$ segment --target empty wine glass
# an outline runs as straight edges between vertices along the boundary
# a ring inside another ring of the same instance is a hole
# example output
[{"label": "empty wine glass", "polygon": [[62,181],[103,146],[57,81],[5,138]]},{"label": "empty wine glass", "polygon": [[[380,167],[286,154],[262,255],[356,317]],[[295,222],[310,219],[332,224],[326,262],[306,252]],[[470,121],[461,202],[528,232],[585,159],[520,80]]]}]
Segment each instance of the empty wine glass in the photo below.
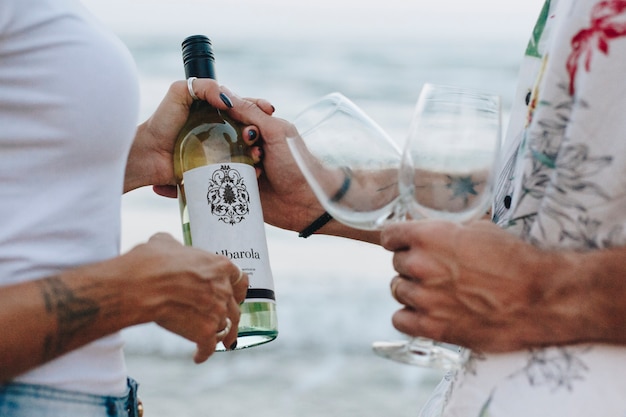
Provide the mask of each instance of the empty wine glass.
[{"label": "empty wine glass", "polygon": [[286,139],[296,162],[320,203],[332,217],[345,224],[359,229],[370,230],[380,229],[383,224],[398,215],[399,190],[398,185],[398,172],[401,161],[401,149],[385,132],[382,128],[346,97],[339,93],[332,93],[323,97],[302,111],[293,121],[300,135]]},{"label": "empty wine glass", "polygon": [[[500,148],[501,120],[500,100],[497,95],[451,86],[425,84],[420,94],[409,130],[399,174],[399,189],[408,215],[413,218],[438,218],[456,222],[466,222],[485,215],[492,201],[492,192]],[[377,342],[372,346],[377,354],[399,361],[444,369],[455,369],[462,365],[469,354],[468,350],[457,346],[438,342],[419,337],[408,341],[394,342]]]},{"label": "empty wine glass", "polygon": [[[499,146],[500,112],[498,97],[452,87],[440,87],[425,85],[419,99],[404,152],[400,151],[395,142],[370,118],[351,101],[339,93],[329,94],[305,109],[293,120],[299,135],[286,139],[296,162],[321,205],[335,220],[352,227],[365,230],[380,230],[387,222],[404,220],[408,214],[411,218],[436,217],[465,222],[483,212],[490,200],[493,170]],[[376,354],[405,363],[450,370],[463,362],[467,352],[457,347],[423,338],[415,338],[409,341],[389,342],[375,342],[373,347]]]}]

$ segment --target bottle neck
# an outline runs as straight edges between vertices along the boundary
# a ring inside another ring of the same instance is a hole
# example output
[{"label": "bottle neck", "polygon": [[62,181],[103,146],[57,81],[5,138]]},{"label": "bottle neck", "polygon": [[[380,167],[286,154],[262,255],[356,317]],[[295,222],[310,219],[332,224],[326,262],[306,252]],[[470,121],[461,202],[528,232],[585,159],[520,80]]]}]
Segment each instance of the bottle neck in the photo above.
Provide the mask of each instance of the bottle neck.
[{"label": "bottle neck", "polygon": [[192,59],[187,61],[184,66],[186,78],[192,77],[216,79],[215,70],[214,64],[212,60],[199,58],[197,59]]}]

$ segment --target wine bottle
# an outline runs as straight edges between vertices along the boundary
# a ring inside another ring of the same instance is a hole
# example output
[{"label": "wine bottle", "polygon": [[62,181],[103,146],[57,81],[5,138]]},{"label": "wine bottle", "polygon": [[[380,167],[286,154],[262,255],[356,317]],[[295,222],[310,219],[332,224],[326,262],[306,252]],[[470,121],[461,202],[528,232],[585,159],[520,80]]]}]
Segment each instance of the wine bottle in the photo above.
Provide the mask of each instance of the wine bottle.
[{"label": "wine bottle", "polygon": [[[204,100],[195,100],[191,107],[188,119],[179,134],[175,148],[174,163],[184,240],[185,244],[228,257],[249,276],[249,285],[246,298],[242,305],[237,344],[237,350],[269,342],[277,337],[276,303],[259,192],[253,161],[249,155],[249,148],[243,139],[241,125]],[[209,78],[215,79],[214,58],[211,41],[204,35],[194,35],[185,39],[182,44],[183,63],[186,77]],[[216,350],[225,350],[221,342]]]}]

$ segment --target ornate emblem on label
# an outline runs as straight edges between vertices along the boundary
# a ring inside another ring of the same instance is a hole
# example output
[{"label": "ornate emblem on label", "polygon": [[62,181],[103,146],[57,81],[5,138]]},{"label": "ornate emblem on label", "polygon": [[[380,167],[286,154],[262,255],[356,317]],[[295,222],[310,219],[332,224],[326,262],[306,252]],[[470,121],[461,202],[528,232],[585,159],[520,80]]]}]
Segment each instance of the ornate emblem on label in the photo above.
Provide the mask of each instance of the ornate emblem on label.
[{"label": "ornate emblem on label", "polygon": [[211,213],[225,223],[234,225],[242,221],[249,212],[249,208],[250,198],[244,180],[239,171],[227,165],[222,165],[219,169],[214,172],[209,182],[209,186],[207,196],[208,203],[211,209]]}]

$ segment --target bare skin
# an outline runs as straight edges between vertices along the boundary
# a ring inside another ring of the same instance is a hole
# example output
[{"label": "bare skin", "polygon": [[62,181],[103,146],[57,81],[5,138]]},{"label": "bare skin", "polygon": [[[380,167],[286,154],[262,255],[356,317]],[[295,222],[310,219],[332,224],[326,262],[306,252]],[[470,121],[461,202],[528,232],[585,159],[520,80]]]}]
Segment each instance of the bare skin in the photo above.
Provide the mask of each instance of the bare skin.
[{"label": "bare skin", "polygon": [[[227,316],[232,322],[232,329],[223,339],[224,346],[230,346],[236,341],[239,318],[239,305],[245,298],[248,286],[248,277],[226,258],[182,245],[172,237],[164,234],[157,234],[146,243],[137,246],[124,255],[102,262],[63,271],[54,276],[0,288],[0,320],[3,331],[0,344],[0,384],[20,374],[81,346],[129,326],[152,322],[197,344],[194,362],[204,362],[214,351],[217,342],[216,333],[225,327]],[[148,185],[165,194],[175,193],[172,160],[173,149],[177,134],[185,121],[192,101],[184,80],[173,84],[155,114],[139,127],[127,161],[124,192]],[[220,86],[213,80],[198,80],[193,84],[198,96],[224,111],[228,106],[219,98]],[[269,103],[260,100],[259,105],[270,113],[274,110]],[[256,148],[253,158],[258,161],[261,157]]]},{"label": "bare skin", "polygon": [[[394,253],[394,266],[399,274],[392,282],[395,295],[404,307],[393,315],[393,324],[397,329],[411,335],[428,337],[486,352],[507,352],[525,348],[588,342],[626,345],[626,329],[621,322],[626,313],[626,282],[623,277],[626,266],[626,248],[605,249],[583,253],[570,250],[554,251],[540,250],[485,220],[462,226],[447,222],[430,220],[399,223],[387,226],[382,233],[353,230],[333,220],[316,233],[352,238],[378,244]],[[285,138],[296,133],[290,122],[267,115],[251,102],[239,99],[233,95],[235,106],[231,112],[234,118],[259,127],[263,140],[262,174],[259,180],[265,218],[268,223],[289,230],[300,231],[323,212],[291,156]]]},{"label": "bare skin", "polygon": [[[263,103],[240,98],[229,91],[229,97],[233,99],[234,108],[228,111],[232,117],[246,124],[257,126],[260,130],[262,139],[263,157],[260,167],[262,172],[259,178],[259,184],[265,221],[269,224],[288,230],[301,231],[323,213],[323,209],[313,194],[292,157],[285,139],[289,136],[297,134],[294,126],[286,120],[271,116],[263,110],[259,103]],[[346,227],[335,221],[331,221],[316,233],[347,237],[373,243],[378,242],[380,232],[362,231]]]},{"label": "bare skin", "polygon": [[0,320],[3,324],[3,337],[0,343],[0,358],[12,358],[0,364],[0,380],[5,381],[25,371],[108,334],[136,324],[153,322],[197,344],[197,350],[194,360],[198,363],[205,361],[213,352],[217,342],[215,333],[225,327],[225,317],[231,317],[234,330],[223,339],[227,347],[236,340],[237,324],[239,320],[239,302],[244,300],[247,289],[247,276],[233,286],[239,275],[239,269],[226,258],[185,247],[167,234],[157,234],[146,243],[136,247],[123,256],[99,263],[65,271],[56,276],[6,287],[0,291]]},{"label": "bare skin", "polygon": [[382,246],[394,252],[393,265],[399,275],[392,280],[393,294],[404,307],[393,315],[393,326],[406,334],[429,337],[486,352],[506,352],[527,348],[588,342],[626,344],[626,331],[622,323],[626,308],[623,302],[626,290],[623,274],[626,267],[626,247],[585,252],[541,250],[511,235],[489,221],[479,221],[463,226],[440,221],[416,221],[388,226],[382,233]]},{"label": "bare skin", "polygon": [[[173,198],[177,197],[176,182],[172,165],[174,145],[178,132],[185,122],[193,100],[189,94],[186,81],[179,81],[172,84],[164,99],[153,115],[146,122],[139,126],[137,136],[131,149],[126,170],[125,192],[147,185],[153,185],[154,191],[160,195]],[[228,110],[227,106],[219,97],[220,92],[225,92],[228,96],[232,93],[212,80],[206,79],[196,79],[193,84],[194,91],[199,98],[207,101],[215,107],[221,110]],[[253,107],[266,116],[272,115],[274,108],[268,101],[260,99],[246,99],[246,104]],[[248,145],[253,146],[259,137],[258,130],[255,126],[245,126],[243,134],[245,138],[250,138],[250,132],[254,131],[255,139],[247,141]],[[261,159],[261,147],[252,147],[251,152],[254,163],[258,163]],[[149,153],[153,157],[148,160],[142,159],[140,155]]]}]

